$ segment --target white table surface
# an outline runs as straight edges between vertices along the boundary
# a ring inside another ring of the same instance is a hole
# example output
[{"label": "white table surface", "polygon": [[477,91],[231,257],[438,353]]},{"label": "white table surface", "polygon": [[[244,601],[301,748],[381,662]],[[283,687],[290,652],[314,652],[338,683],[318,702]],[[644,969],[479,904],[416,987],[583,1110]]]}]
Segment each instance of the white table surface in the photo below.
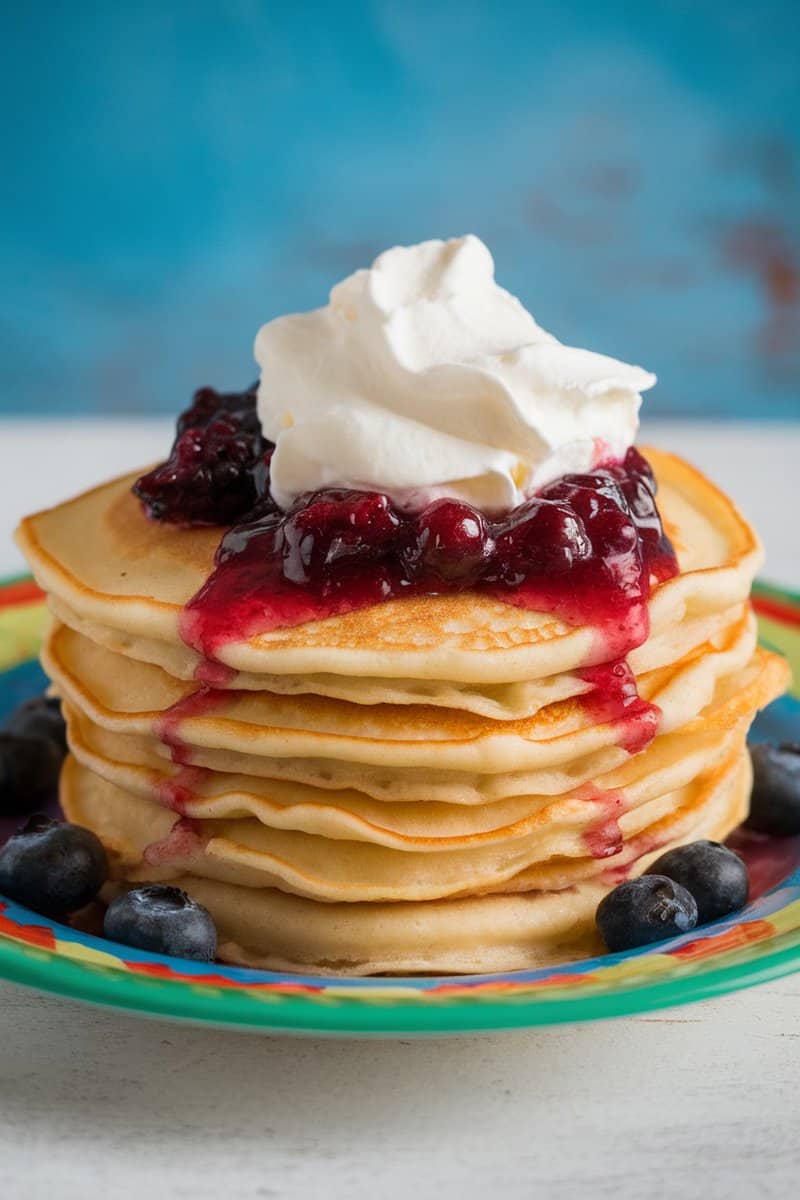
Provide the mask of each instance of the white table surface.
[{"label": "white table surface", "polygon": [[[800,1166],[797,1095],[800,1077],[800,974],[747,992],[664,1013],[592,1025],[461,1039],[408,1042],[340,1042],[259,1037],[147,1021],[82,1006],[0,984],[0,1196],[18,1200],[90,1200],[94,1197],[280,1198],[433,1197],[535,1196],[598,1200],[784,1198],[797,1194]],[[8,536],[19,514],[115,472],[159,456],[167,428],[165,422],[43,425],[0,422],[0,573],[22,569]],[[716,427],[658,424],[646,430],[653,442],[685,452],[731,492],[762,532],[768,552],[768,577],[800,587],[800,427]]]}]

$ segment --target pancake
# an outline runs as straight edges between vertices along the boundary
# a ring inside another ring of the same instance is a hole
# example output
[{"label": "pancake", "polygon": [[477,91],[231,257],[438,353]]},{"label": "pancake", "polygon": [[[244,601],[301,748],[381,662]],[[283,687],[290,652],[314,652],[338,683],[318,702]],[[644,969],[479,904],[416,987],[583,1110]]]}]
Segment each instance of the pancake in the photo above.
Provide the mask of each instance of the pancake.
[{"label": "pancake", "polygon": [[[491,684],[543,679],[608,659],[607,647],[591,626],[570,627],[552,616],[514,607],[475,592],[396,600],[341,616],[281,629],[221,647],[218,658],[233,669],[258,674],[327,674],[373,678],[440,679],[462,683]],[[151,640],[180,644],[179,621],[183,606],[199,590],[211,571],[220,530],[180,528],[147,520],[131,490],[133,473],[24,520],[16,535],[40,585],[85,620]],[[691,466],[671,455],[647,450],[659,483],[659,509],[677,553],[682,573],[655,588],[649,605],[652,636],[660,636],[689,618],[720,612],[745,601],[763,554],[755,534],[728,499]]]},{"label": "pancake", "polygon": [[[512,762],[518,770],[569,762],[608,746],[626,746],[631,735],[631,715],[627,709],[609,719],[597,720],[594,709],[577,699],[560,702],[520,721],[490,722],[465,712],[420,706],[376,706],[370,709],[316,696],[281,697],[268,693],[221,691],[200,696],[200,712],[193,712],[193,700],[180,711],[175,707],[193,693],[158,668],[113,654],[64,626],[54,626],[43,649],[43,665],[63,695],[99,725],[122,733],[159,734],[184,746],[227,750],[270,758],[322,757],[378,767],[471,770],[484,774],[505,773]],[[693,655],[687,661],[647,674],[638,681],[640,695],[660,710],[660,728],[666,733],[683,726],[699,713],[732,676],[736,678],[753,655],[756,628],[750,615],[734,632],[729,645]],[[163,723],[169,709],[169,726]]]},{"label": "pancake", "polygon": [[[493,684],[460,684],[452,680],[353,677],[319,674],[285,675],[242,671],[221,685],[243,690],[272,692],[281,695],[316,695],[368,706],[379,704],[423,704],[463,710],[495,720],[514,719],[532,715],[547,705],[588,692],[592,685],[578,673],[566,672],[545,678]],[[50,596],[48,605],[58,621],[112,652],[157,666],[175,679],[192,682],[202,670],[202,658],[189,647],[138,636],[84,618],[55,596]],[[726,610],[683,620],[679,625],[651,638],[628,655],[628,664],[636,675],[675,663],[706,645],[722,645],[731,629],[742,621],[746,605],[738,604]]]},{"label": "pancake", "polygon": [[658,737],[643,754],[631,757],[620,769],[561,796],[522,795],[480,804],[468,805],[419,800],[410,802],[377,800],[353,790],[326,791],[301,784],[177,767],[163,762],[154,770],[152,757],[140,759],[124,738],[94,726],[74,709],[67,709],[69,745],[77,761],[96,775],[123,790],[196,820],[252,818],[269,828],[300,831],[326,838],[363,841],[396,849],[428,852],[519,839],[560,821],[586,831],[608,820],[610,809],[630,810],[684,785],[725,758],[746,734],[747,720],[732,728],[712,722],[702,737]]},{"label": "pancake", "polygon": [[163,881],[183,887],[208,907],[218,926],[222,959],[247,965],[335,974],[502,971],[546,965],[598,949],[593,920],[598,902],[621,879],[642,872],[665,849],[707,836],[720,841],[746,816],[750,783],[746,737],[753,714],[785,689],[789,672],[782,659],[756,646],[756,626],[747,598],[762,552],[755,534],[727,498],[682,459],[648,450],[657,477],[663,525],[677,552],[681,574],[652,587],[648,637],[619,664],[609,635],[471,592],[418,596],[229,642],[211,665],[181,639],[181,615],[211,572],[221,531],[148,521],[130,490],[135,476],[122,477],[24,521],[17,535],[54,614],[41,659],[64,705],[70,749],[62,774],[61,797],[66,818],[97,832],[110,855],[109,896],[138,882]]},{"label": "pancake", "polygon": [[[450,804],[477,805],[519,795],[561,795],[593,780],[608,790],[619,785],[617,773],[608,781],[609,773],[635,769],[655,747],[672,747],[672,753],[710,753],[720,731],[730,730],[744,723],[748,727],[755,712],[784,691],[788,681],[788,667],[782,658],[760,648],[743,672],[721,683],[711,701],[694,719],[672,734],[661,734],[642,755],[631,756],[623,746],[609,746],[566,763],[545,764],[526,770],[514,770],[510,761],[505,771],[488,776],[473,772],[407,768],[401,771],[341,760],[263,758],[255,754],[183,746],[182,762],[222,775],[248,776],[256,780],[284,781],[323,791],[350,789],[379,801],[436,801]],[[121,734],[94,723],[82,709],[70,706],[96,748],[100,737],[100,756],[147,768],[157,775],[170,769],[165,761],[171,750],[153,735]]]},{"label": "pancake", "polygon": [[[713,769],[701,772],[684,787],[626,809],[623,796],[612,797],[612,817],[605,797],[598,801],[574,799],[552,806],[513,837],[434,851],[392,847],[269,828],[254,819],[189,821],[111,785],[71,759],[64,771],[63,804],[68,819],[95,830],[107,846],[117,846],[124,878],[171,879],[177,872],[195,874],[243,886],[272,887],[322,901],[424,901],[452,896],[531,890],[557,890],[634,860],[643,847],[674,841],[708,804],[739,764],[743,751],[741,741],[727,761]],[[599,846],[593,833],[605,834],[610,823],[613,845],[606,834]]]},{"label": "pancake", "polygon": [[[250,888],[185,874],[170,880],[210,910],[220,934],[219,958],[227,962],[270,970],[333,975],[390,975],[432,973],[482,973],[532,969],[585,956],[601,949],[594,928],[594,914],[600,900],[616,882],[612,877],[579,882],[558,891],[532,891],[440,901],[384,903],[321,903],[271,888]],[[681,842],[705,838],[721,841],[746,816],[750,783],[749,762],[745,756],[692,824],[683,830]],[[630,868],[630,874],[639,874],[672,845],[665,843],[642,854]],[[130,885],[122,882],[108,886],[105,897],[110,898]]]}]

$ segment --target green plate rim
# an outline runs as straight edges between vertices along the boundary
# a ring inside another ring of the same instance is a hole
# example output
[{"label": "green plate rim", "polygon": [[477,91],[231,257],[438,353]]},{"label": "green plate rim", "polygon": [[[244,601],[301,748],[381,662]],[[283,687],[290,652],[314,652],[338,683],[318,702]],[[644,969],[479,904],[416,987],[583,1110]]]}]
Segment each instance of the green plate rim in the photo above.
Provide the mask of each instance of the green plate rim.
[{"label": "green plate rim", "polygon": [[525,1001],[511,997],[504,1000],[436,1000],[435,1004],[369,1003],[338,1000],[333,1004],[290,996],[271,997],[262,1009],[263,1019],[256,1019],[261,1001],[211,987],[148,978],[110,969],[100,973],[88,964],[43,951],[41,957],[0,936],[0,976],[9,981],[55,995],[138,1014],[253,1031],[291,1033],[302,1035],[367,1035],[462,1034],[583,1022],[633,1015],[696,1002],[752,987],[800,971],[800,943],[769,952],[749,962],[740,962],[652,984],[624,984],[617,990],[599,995],[581,994]]}]

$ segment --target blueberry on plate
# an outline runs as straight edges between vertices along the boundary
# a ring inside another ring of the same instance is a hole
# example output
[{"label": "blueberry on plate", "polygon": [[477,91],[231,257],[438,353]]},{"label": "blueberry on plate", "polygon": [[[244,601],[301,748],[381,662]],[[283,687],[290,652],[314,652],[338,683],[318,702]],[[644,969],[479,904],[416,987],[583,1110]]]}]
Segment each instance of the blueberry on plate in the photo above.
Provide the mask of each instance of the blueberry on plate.
[{"label": "blueberry on plate", "polygon": [[2,731],[0,735],[0,817],[19,816],[45,807],[56,798],[63,753],[54,741],[37,736],[30,736]]},{"label": "blueberry on plate", "polygon": [[61,702],[58,698],[40,695],[18,707],[4,723],[2,731],[28,737],[42,738],[51,742],[60,750],[63,757],[67,752],[66,727],[61,708]]},{"label": "blueberry on plate", "polygon": [[217,947],[217,932],[212,918],[208,911],[178,888],[160,884],[148,884],[131,890],[119,896],[109,905],[104,922],[104,935],[108,939],[143,950],[175,957],[203,961],[214,961]]},{"label": "blueberry on plate", "polygon": [[704,924],[727,915],[742,908],[748,902],[749,880],[745,865],[738,855],[720,843],[702,840],[676,848],[662,855],[649,869],[648,874],[666,876],[687,890],[695,899],[698,911],[698,924]]},{"label": "blueberry on plate", "polygon": [[692,930],[697,923],[698,913],[695,898],[685,889],[664,875],[644,875],[618,885],[601,901],[596,914],[597,927],[609,951],[616,952],[651,944]]},{"label": "blueberry on plate", "polygon": [[775,836],[792,836],[800,834],[800,744],[784,743],[777,745],[763,743],[751,747],[750,752],[753,769],[753,782],[750,814],[745,824],[750,829]]},{"label": "blueberry on plate", "polygon": [[94,899],[107,876],[107,858],[102,844],[93,832],[80,826],[56,822],[45,816],[36,815],[8,840],[0,852],[0,892],[21,904],[45,916],[58,917],[78,910]]}]

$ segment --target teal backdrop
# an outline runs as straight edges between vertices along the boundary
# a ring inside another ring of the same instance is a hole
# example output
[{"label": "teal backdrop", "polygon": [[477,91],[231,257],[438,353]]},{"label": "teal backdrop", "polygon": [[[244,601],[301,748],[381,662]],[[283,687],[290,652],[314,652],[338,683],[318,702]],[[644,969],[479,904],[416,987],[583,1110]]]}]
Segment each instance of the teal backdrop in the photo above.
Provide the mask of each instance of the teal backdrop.
[{"label": "teal backdrop", "polygon": [[252,379],[251,341],[259,324],[280,312],[323,304],[331,284],[390,245],[475,231],[495,253],[498,277],[560,338],[628,358],[656,371],[661,381],[646,403],[651,413],[767,419],[800,417],[800,4],[795,0],[647,0],[562,0],[558,3],[350,0],[346,3],[165,2],[4,4],[1,72],[4,167],[1,174],[0,412],[11,415],[175,412],[199,383],[241,387]]}]

